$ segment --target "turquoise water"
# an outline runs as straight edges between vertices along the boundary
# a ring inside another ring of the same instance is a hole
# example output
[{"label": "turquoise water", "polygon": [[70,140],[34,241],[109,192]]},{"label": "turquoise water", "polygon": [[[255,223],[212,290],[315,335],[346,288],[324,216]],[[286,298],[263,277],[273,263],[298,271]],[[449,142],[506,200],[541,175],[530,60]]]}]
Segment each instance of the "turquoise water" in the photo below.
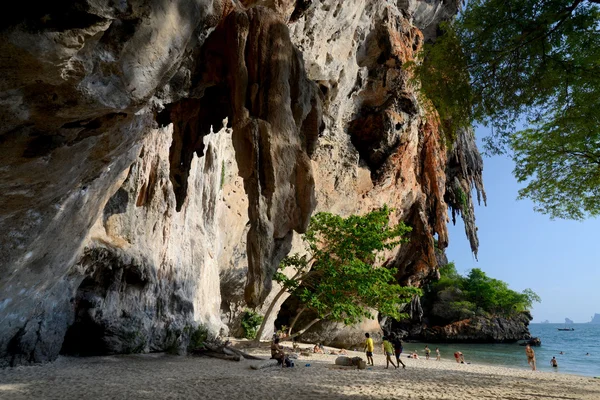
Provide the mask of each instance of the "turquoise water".
[{"label": "turquoise water", "polygon": [[[540,337],[543,345],[535,348],[538,369],[543,371],[590,376],[600,376],[600,325],[584,324],[571,324],[567,327],[573,327],[576,331],[558,331],[557,328],[563,328],[564,324],[530,324],[530,335]],[[463,352],[466,362],[507,366],[507,367],[528,368],[524,347],[517,344],[442,344],[428,343],[435,359],[435,347],[439,347],[443,359],[454,359],[453,354],[457,350]],[[405,353],[417,350],[422,357],[423,353],[424,343],[405,343],[404,349]],[[550,360],[554,355],[558,361],[558,368],[550,367]],[[587,357],[586,353],[591,353]],[[564,354],[560,355],[561,350]]]}]

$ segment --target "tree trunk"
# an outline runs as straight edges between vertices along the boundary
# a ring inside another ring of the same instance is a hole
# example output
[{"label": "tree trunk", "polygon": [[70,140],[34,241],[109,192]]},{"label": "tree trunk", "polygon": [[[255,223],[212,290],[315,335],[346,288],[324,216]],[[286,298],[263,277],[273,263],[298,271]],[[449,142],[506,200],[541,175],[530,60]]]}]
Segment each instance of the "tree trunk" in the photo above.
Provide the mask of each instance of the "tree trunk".
[{"label": "tree trunk", "polygon": [[[287,290],[283,287],[277,294],[269,306],[263,318],[263,321],[257,332],[256,337],[254,341],[255,345],[260,343],[260,339],[263,333],[267,323],[268,318],[273,311],[274,306],[281,297]],[[297,280],[299,284],[300,284],[308,272],[301,270],[296,273],[291,279],[293,280]],[[309,263],[312,262],[312,257],[309,261]]]},{"label": "tree trunk", "polygon": [[269,306],[263,318],[263,320],[258,330],[254,341],[256,344],[260,343],[260,339],[265,329],[267,322],[269,318],[268,318],[272,312],[274,307],[277,302],[286,291],[283,287],[277,294]]},{"label": "tree trunk", "polygon": [[292,339],[304,333],[305,332],[316,323],[324,319],[325,319],[331,315],[331,313],[328,313],[321,318],[317,318],[313,320],[303,329],[297,332],[290,337]]},{"label": "tree trunk", "polygon": [[297,314],[294,318],[288,330],[288,336],[291,336],[293,328],[295,325],[300,315],[305,311],[306,311],[307,307],[303,307]]}]

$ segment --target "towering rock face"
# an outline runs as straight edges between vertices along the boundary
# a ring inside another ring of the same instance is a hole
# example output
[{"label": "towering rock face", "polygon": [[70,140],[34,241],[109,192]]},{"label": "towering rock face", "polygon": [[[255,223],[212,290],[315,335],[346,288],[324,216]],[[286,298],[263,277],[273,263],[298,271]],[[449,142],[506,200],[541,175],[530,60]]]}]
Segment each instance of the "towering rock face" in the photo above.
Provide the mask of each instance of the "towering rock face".
[{"label": "towering rock face", "polygon": [[[53,360],[60,352],[82,354],[181,349],[199,322],[215,333],[226,328],[221,321],[231,322],[243,307],[263,304],[271,288],[271,277],[281,258],[291,249],[294,232],[303,232],[314,209],[345,214],[363,212],[386,202],[396,209],[394,217],[413,226],[412,243],[388,255],[389,263],[400,267],[399,281],[416,285],[436,271],[434,236],[441,247],[447,246],[447,203],[471,218],[470,185],[480,185],[481,162],[473,143],[459,144],[449,152],[440,139],[434,115],[426,115],[403,63],[413,60],[423,41],[433,37],[438,22],[456,12],[455,1],[289,0],[133,0],[122,2],[80,0],[16,6],[16,12],[0,20],[0,63],[4,75],[0,87],[0,298],[0,365]],[[470,201],[457,203],[457,192],[459,185]],[[86,344],[77,339],[83,335],[90,338]]]}]

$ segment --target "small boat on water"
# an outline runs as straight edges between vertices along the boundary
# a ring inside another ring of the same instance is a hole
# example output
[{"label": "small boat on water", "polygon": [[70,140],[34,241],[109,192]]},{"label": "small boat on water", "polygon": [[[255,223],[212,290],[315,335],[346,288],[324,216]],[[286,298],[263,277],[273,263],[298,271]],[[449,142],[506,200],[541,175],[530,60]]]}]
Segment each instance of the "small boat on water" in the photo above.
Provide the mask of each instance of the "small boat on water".
[{"label": "small boat on water", "polygon": [[560,331],[573,331],[576,329],[574,328],[557,328],[559,332]]}]

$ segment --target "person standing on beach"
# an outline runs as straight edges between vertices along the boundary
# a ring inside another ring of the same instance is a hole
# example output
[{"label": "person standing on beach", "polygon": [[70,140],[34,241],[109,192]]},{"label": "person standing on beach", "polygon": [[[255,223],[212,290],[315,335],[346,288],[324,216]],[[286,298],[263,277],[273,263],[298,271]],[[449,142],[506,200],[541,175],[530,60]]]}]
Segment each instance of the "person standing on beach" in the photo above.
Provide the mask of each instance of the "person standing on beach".
[{"label": "person standing on beach", "polygon": [[430,350],[427,344],[425,347],[425,352],[426,360],[429,360],[430,356]]},{"label": "person standing on beach", "polygon": [[436,361],[440,361],[441,359],[440,350],[439,352],[439,347],[436,347]]},{"label": "person standing on beach", "polygon": [[386,365],[385,369],[386,369],[390,368],[389,367],[390,362],[394,367],[396,370],[398,367],[398,365],[393,363],[393,361],[391,357],[393,353],[393,347],[390,341],[384,335],[382,345],[384,354],[386,355]]},{"label": "person standing on beach", "polygon": [[534,353],[534,351],[528,343],[525,348],[525,350],[527,357],[528,364],[531,366],[533,371],[537,370],[536,369],[535,351]]},{"label": "person standing on beach", "polygon": [[370,338],[370,334],[369,333],[365,333],[366,340],[365,342],[364,351],[366,351],[367,363],[367,365],[374,365],[373,360],[374,343],[372,338]]},{"label": "person standing on beach", "polygon": [[403,351],[402,339],[396,338],[393,343],[394,347],[394,351],[398,367],[401,363],[403,367],[404,370],[406,368],[405,364],[402,362],[401,358],[400,358]]}]

